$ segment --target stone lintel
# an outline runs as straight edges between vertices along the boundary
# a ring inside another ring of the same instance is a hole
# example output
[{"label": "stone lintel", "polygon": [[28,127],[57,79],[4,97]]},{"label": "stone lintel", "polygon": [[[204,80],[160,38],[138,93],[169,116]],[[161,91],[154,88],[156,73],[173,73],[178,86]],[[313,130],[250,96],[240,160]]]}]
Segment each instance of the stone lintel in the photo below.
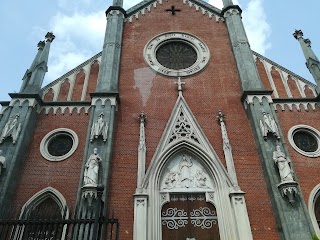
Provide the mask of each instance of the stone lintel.
[{"label": "stone lintel", "polygon": [[127,17],[127,13],[126,12],[122,7],[116,6],[110,6],[106,11],[105,13],[107,17],[108,15],[111,11],[117,10],[115,11],[121,11],[119,12],[123,13],[124,17]]}]

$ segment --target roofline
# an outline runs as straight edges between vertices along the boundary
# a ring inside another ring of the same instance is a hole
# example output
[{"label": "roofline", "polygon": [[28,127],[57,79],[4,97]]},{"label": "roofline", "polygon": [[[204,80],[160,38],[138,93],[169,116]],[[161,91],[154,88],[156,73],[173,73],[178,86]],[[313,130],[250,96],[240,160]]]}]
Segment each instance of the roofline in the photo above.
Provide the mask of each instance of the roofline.
[{"label": "roofline", "polygon": [[303,81],[305,83],[314,87],[317,87],[317,85],[296,74],[284,67],[263,56],[260,54],[252,50],[253,54],[269,63],[278,68],[288,73],[289,75],[294,77],[298,79],[299,80]]},{"label": "roofline", "polygon": [[[162,0],[144,0],[132,7],[127,10],[126,11],[127,14],[126,17],[129,17],[135,14],[141,10],[145,8],[151,4],[157,1],[164,1]],[[212,13],[222,16],[221,14],[221,10],[215,7],[208,3],[201,0],[185,0],[196,4]]]},{"label": "roofline", "polygon": [[41,91],[40,95],[48,89],[57,83],[61,80],[65,79],[66,78],[72,74],[80,70],[85,66],[91,62],[98,58],[102,55],[102,51],[100,52],[84,62],[71,70],[66,73],[57,79],[53,81],[41,89]]}]

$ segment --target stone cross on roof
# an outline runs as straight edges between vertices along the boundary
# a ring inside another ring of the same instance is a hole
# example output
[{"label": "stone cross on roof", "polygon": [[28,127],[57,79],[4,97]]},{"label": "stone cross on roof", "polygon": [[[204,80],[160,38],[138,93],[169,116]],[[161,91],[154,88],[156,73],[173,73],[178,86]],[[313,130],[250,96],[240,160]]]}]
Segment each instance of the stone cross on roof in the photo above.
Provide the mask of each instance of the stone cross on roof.
[{"label": "stone cross on roof", "polygon": [[178,87],[179,96],[182,96],[182,92],[183,90],[182,85],[186,85],[184,84],[186,83],[181,81],[181,77],[178,77],[178,82],[175,82],[175,83]]}]

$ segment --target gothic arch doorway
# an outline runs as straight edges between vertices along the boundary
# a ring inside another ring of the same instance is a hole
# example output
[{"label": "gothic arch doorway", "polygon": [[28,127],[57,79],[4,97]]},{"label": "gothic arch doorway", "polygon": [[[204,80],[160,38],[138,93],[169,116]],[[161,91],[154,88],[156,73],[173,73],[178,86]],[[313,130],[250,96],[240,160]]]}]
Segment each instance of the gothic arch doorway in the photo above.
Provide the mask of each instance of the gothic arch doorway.
[{"label": "gothic arch doorway", "polygon": [[205,193],[182,193],[178,194],[170,194],[170,201],[163,206],[161,212],[162,234],[162,240],[179,240],[183,239],[198,240],[220,240],[218,223],[218,219],[215,206],[213,204],[206,202]]}]

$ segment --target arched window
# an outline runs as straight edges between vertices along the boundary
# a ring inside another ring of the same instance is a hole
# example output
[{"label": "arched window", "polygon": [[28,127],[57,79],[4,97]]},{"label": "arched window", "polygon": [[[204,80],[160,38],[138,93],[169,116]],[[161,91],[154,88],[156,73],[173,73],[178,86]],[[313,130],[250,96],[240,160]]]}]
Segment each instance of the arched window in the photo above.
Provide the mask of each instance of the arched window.
[{"label": "arched window", "polygon": [[16,230],[14,239],[36,239],[40,240],[49,239],[64,239],[65,226],[59,222],[64,219],[67,219],[69,214],[64,197],[56,189],[49,187],[37,193],[28,200],[22,208],[20,216],[20,220],[26,220],[24,225],[21,226]]},{"label": "arched window", "polygon": [[318,184],[311,192],[309,197],[308,206],[310,216],[313,226],[318,237],[320,236],[320,184]]}]

